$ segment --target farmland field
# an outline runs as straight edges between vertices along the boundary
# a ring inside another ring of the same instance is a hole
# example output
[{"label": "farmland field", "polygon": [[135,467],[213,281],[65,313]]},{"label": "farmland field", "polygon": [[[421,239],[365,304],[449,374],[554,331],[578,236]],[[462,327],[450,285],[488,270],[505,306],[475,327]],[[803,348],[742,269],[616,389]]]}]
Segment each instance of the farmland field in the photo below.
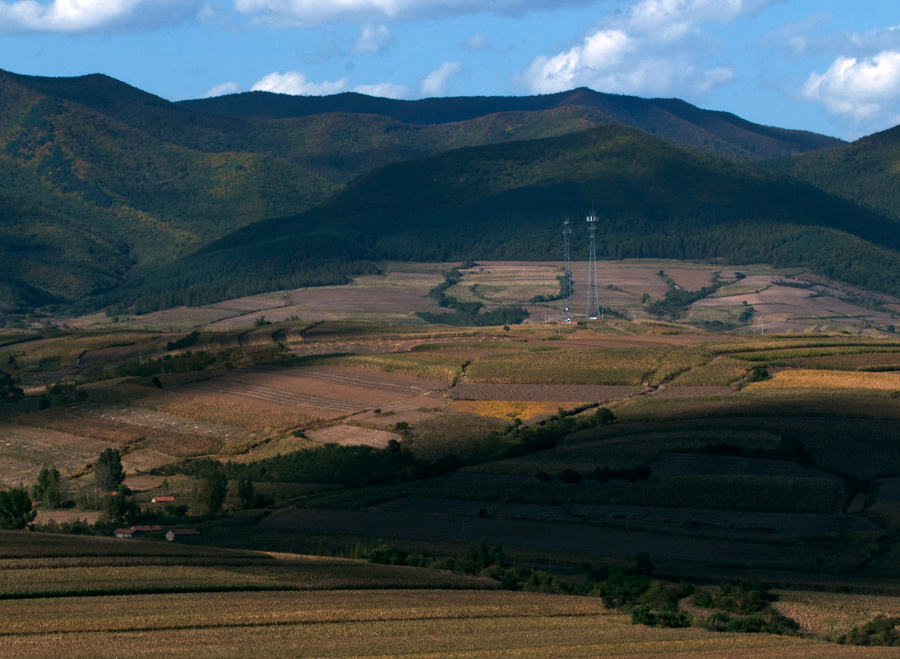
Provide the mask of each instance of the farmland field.
[{"label": "farmland field", "polygon": [[[623,615],[610,615],[564,598],[516,594],[456,594],[419,592],[414,594],[388,592],[366,593],[361,600],[350,593],[333,592],[332,597],[274,596],[245,595],[227,598],[222,609],[205,597],[201,605],[215,607],[210,614],[198,614],[192,599],[131,597],[117,601],[119,609],[95,608],[95,601],[69,600],[62,615],[52,616],[37,631],[26,630],[0,638],[0,649],[6,657],[26,657],[38,651],[44,656],[82,657],[114,654],[119,657],[182,656],[186,647],[202,647],[209,656],[236,657],[263,656],[322,657],[457,657],[486,656],[508,657],[697,656],[698,651],[708,657],[756,657],[782,653],[803,657],[890,657],[889,648],[849,648],[800,639],[763,636],[716,635],[700,630],[650,630],[633,627]],[[41,614],[45,607],[29,607],[28,613]]]},{"label": "farmland field", "polygon": [[[900,479],[900,350],[889,311],[896,303],[794,270],[638,261],[602,263],[598,277],[607,320],[558,325],[558,294],[560,264],[483,262],[467,268],[447,294],[486,305],[522,305],[532,313],[528,323],[503,327],[429,326],[415,312],[440,311],[427,296],[451,266],[393,265],[344,287],[284,291],[148,316],[70,319],[69,329],[15,331],[2,340],[2,368],[24,391],[24,399],[0,403],[0,485],[31,488],[46,465],[59,469],[69,499],[55,510],[32,489],[39,529],[101,533],[143,522],[200,527],[201,535],[188,544],[50,534],[0,536],[0,646],[2,656],[179,655],[178,643],[208,643],[215,656],[252,656],[261,648],[292,656],[697,656],[890,656],[882,649],[839,646],[826,641],[881,614],[896,615],[900,580],[900,507],[895,480]],[[798,621],[808,638],[633,626],[626,609],[607,609],[597,597],[563,595],[610,569],[632,569],[638,556],[652,564],[654,578],[710,583],[764,580],[779,589],[778,609]],[[481,541],[502,545],[510,569],[544,569],[556,582],[524,588],[558,593],[500,591],[502,571],[464,566],[467,552]],[[136,511],[118,518],[108,500],[90,499],[98,455],[107,448],[118,449]],[[436,563],[456,572],[347,560],[380,543],[416,565]],[[716,292],[668,315],[654,312],[653,303],[704,286]],[[198,502],[213,473],[225,476],[219,509],[207,514]],[[174,497],[170,506],[149,504],[160,493]]]}]

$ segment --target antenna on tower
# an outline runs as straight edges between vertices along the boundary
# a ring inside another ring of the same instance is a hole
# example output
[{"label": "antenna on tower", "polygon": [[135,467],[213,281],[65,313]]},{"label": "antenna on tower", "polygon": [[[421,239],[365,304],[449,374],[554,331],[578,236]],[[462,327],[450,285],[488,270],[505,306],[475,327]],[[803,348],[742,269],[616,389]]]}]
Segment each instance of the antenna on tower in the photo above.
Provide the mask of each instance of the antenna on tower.
[{"label": "antenna on tower", "polygon": [[592,212],[587,218],[589,234],[589,255],[588,288],[586,314],[586,318],[591,319],[598,319],[601,313],[599,299],[599,294],[596,267],[596,231],[599,218]]},{"label": "antenna on tower", "polygon": [[562,304],[560,322],[566,324],[572,323],[573,319],[572,311],[573,281],[571,269],[570,254],[570,238],[572,233],[569,219],[567,216],[564,220],[563,236],[564,240],[564,271],[561,286],[561,292]]}]

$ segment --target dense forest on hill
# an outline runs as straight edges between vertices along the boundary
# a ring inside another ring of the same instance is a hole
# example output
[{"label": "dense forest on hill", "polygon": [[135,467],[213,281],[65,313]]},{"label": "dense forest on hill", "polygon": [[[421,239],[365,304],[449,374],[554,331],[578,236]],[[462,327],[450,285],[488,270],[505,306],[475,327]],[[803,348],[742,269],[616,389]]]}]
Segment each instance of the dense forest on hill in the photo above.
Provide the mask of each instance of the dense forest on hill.
[{"label": "dense forest on hill", "polygon": [[371,97],[351,92],[322,97],[293,96],[268,92],[254,92],[181,102],[179,105],[227,117],[279,119],[338,113],[388,117],[407,124],[431,125],[467,121],[496,114],[545,112],[565,108],[577,108],[590,111],[602,119],[601,123],[615,123],[633,127],[674,142],[751,159],[767,158],[839,145],[841,140],[804,131],[782,129],[754,124],[729,113],[703,110],[678,99],[648,99],[595,92],[585,87],[555,94],[524,97],[475,97],[433,98],[411,101]]},{"label": "dense forest on hill", "polygon": [[[444,98],[402,102],[350,93],[318,98],[255,93],[173,103],[103,75],[39,79],[0,71],[0,312],[25,312],[45,304],[115,305],[146,310],[178,304],[199,304],[280,287],[340,283],[357,273],[374,271],[380,259],[558,258],[558,225],[564,215],[580,217],[592,206],[603,218],[598,253],[606,257],[723,258],[802,266],[886,293],[900,290],[894,276],[900,243],[894,235],[896,135],[890,131],[847,145],[825,136],[756,125],[727,113],[702,110],[676,99],[646,99],[597,93],[586,89],[535,97]],[[585,236],[575,236],[575,258],[586,254]]]},{"label": "dense forest on hill", "polygon": [[900,126],[865,137],[851,144],[816,153],[809,153],[789,158],[777,159],[760,165],[761,169],[779,174],[786,174],[809,183],[823,190],[875,210],[896,220],[900,220]]},{"label": "dense forest on hill", "polygon": [[[220,300],[226,287],[230,295],[250,294],[274,287],[308,285],[328,271],[327,284],[352,273],[353,268],[338,272],[337,263],[346,264],[345,253],[361,268],[380,259],[442,261],[468,258],[499,259],[559,259],[559,224],[565,213],[578,217],[591,206],[602,217],[598,233],[598,256],[609,258],[652,257],[701,259],[724,258],[737,263],[765,261],[779,265],[800,265],[866,287],[900,294],[900,281],[893,274],[900,263],[900,242],[892,220],[803,184],[762,174],[740,164],[677,147],[636,130],[610,125],[569,136],[458,150],[436,157],[384,167],[358,179],[330,201],[300,215],[257,223],[218,241],[187,258],[125,285],[103,300],[104,304],[131,305],[145,311],[178,302],[199,304]],[[575,259],[586,257],[586,232],[578,232],[573,241]],[[323,265],[314,272],[299,265],[312,263]]]}]

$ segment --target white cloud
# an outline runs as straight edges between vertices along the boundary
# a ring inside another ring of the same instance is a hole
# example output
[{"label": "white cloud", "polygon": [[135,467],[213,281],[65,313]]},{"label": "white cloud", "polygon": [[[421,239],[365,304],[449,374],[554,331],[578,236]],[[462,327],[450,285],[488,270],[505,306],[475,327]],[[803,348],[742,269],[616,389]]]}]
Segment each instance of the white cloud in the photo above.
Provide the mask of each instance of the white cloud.
[{"label": "white cloud", "polygon": [[292,71],[282,73],[274,72],[264,77],[252,86],[252,91],[266,91],[294,95],[328,95],[345,91],[346,79],[342,79],[332,82],[315,83],[308,81],[303,73]]},{"label": "white cloud", "polygon": [[829,113],[851,119],[858,124],[875,125],[882,127],[900,122],[896,109],[900,98],[900,51],[885,51],[868,58],[838,57],[823,75],[813,72],[801,88],[801,94],[806,100],[822,104]]},{"label": "white cloud", "polygon": [[463,48],[471,52],[477,52],[487,50],[491,48],[491,44],[488,36],[482,33],[476,33],[462,44]]},{"label": "white cloud", "polygon": [[409,89],[405,86],[392,83],[375,83],[377,84],[359,85],[354,87],[353,91],[363,94],[380,97],[396,99],[404,99],[409,98],[410,94]]},{"label": "white cloud", "polygon": [[518,86],[532,93],[553,93],[584,85],[605,92],[658,96],[671,95],[690,98],[700,98],[715,87],[729,82],[735,74],[727,63],[713,63],[723,46],[702,28],[707,22],[726,23],[759,10],[776,0],[640,0],[622,12],[608,19],[568,50],[552,55],[541,55],[515,79]]},{"label": "white cloud", "polygon": [[20,0],[15,2],[0,2],[0,33],[52,32],[65,33],[80,33],[110,30],[133,30],[183,22],[196,17],[202,10],[197,0],[53,0],[49,3],[32,0]]},{"label": "white cloud", "polygon": [[228,94],[232,94],[240,92],[240,84],[233,82],[226,82],[211,89],[205,94],[204,98],[208,98],[220,96]]},{"label": "white cloud", "polygon": [[567,6],[589,5],[597,0],[234,0],[234,6],[237,11],[251,15],[258,21],[282,27],[313,26],[334,22],[353,22],[364,23],[388,20],[432,19],[446,17],[481,13],[516,14],[538,10],[552,10]]},{"label": "white cloud", "polygon": [[355,45],[349,52],[350,55],[384,55],[394,44],[394,37],[387,27],[383,25],[380,26],[366,25],[362,29],[361,34]]},{"label": "white cloud", "polygon": [[462,71],[462,65],[458,62],[446,62],[437,69],[426,76],[420,83],[420,89],[423,95],[428,96],[443,96],[446,92],[447,84],[450,78],[458,74]]},{"label": "white cloud", "polygon": [[796,56],[802,57],[820,55],[871,56],[887,50],[900,50],[900,26],[892,26],[885,28],[878,28],[862,32],[842,31],[825,34],[820,34],[834,19],[829,13],[808,16],[794,23],[785,24],[765,35],[759,42],[763,45],[774,45]]}]

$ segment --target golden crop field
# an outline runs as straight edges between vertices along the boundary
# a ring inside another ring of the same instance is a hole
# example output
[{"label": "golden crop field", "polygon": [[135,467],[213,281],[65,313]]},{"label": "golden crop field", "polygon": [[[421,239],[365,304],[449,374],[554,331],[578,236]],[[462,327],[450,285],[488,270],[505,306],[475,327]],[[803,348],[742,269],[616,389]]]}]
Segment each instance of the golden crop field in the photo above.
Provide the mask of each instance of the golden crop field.
[{"label": "golden crop field", "polygon": [[0,652],[5,657],[176,657],[200,651],[207,657],[365,657],[425,659],[479,657],[555,658],[693,656],[732,658],[775,656],[824,657],[893,657],[883,649],[848,648],[798,638],[761,635],[716,634],[695,629],[655,629],[632,625],[626,616],[604,611],[599,600],[520,593],[379,590],[359,592],[334,591],[323,593],[246,593],[137,596],[0,602]]},{"label": "golden crop field", "polygon": [[866,623],[877,615],[900,616],[900,599],[893,597],[860,594],[799,591],[779,591],[779,601],[774,605],[777,611],[792,618],[800,624],[803,632],[829,638],[833,638],[851,629],[852,627]]},{"label": "golden crop field", "polygon": [[832,371],[816,369],[791,369],[778,372],[771,380],[756,383],[749,385],[749,389],[787,389],[791,388],[810,389],[856,389],[890,391],[900,391],[900,374],[841,371]]},{"label": "golden crop field", "polygon": [[434,570],[415,570],[337,559],[298,559],[273,562],[254,560],[203,559],[198,566],[187,557],[157,561],[130,560],[127,564],[109,560],[82,562],[90,564],[76,567],[66,567],[53,563],[29,568],[27,560],[22,566],[8,561],[0,577],[0,598],[62,594],[77,595],[83,593],[112,595],[133,592],[172,592],[218,590],[307,590],[360,589],[382,587],[407,588],[440,587],[496,587],[491,582]]},{"label": "golden crop field", "polygon": [[509,420],[517,418],[527,422],[543,417],[555,414],[561,405],[556,403],[529,401],[456,400],[451,403],[450,409],[455,412],[474,414],[480,416]]}]

